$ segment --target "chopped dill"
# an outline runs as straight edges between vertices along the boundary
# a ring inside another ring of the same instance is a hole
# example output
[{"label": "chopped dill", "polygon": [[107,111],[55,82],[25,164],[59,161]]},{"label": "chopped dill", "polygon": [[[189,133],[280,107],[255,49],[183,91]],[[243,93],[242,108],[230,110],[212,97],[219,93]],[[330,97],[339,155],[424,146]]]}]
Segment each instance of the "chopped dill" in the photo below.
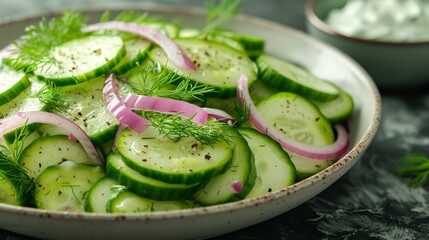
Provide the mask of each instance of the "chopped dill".
[{"label": "chopped dill", "polygon": [[0,145],[0,182],[9,181],[16,187],[17,193],[17,197],[20,204],[24,204],[26,201],[30,201],[35,187],[33,180],[29,177],[25,168],[20,165],[18,161],[21,155],[24,148],[24,141],[28,134],[26,124],[24,127],[20,128],[20,130],[16,132],[16,136],[11,150],[7,147],[3,145]]},{"label": "chopped dill", "polygon": [[152,126],[158,129],[159,133],[165,137],[175,142],[179,141],[181,138],[188,137],[193,138],[203,144],[212,145],[221,140],[225,141],[229,141],[228,135],[226,132],[230,126],[223,122],[219,121],[210,121],[203,125],[199,126],[192,122],[192,118],[184,118],[179,115],[175,114],[166,114],[154,112],[144,112],[143,114],[145,118],[149,121]]},{"label": "chopped dill", "polygon": [[54,82],[50,81],[49,81],[38,91],[35,94],[35,98],[36,96],[39,100],[39,101],[48,106],[49,109],[52,110],[60,112],[66,108],[67,107],[66,103],[67,95],[62,92],[56,87]]},{"label": "chopped dill", "polygon": [[189,78],[174,71],[164,66],[161,66],[156,63],[150,62],[145,66],[141,66],[138,71],[134,73],[130,78],[130,83],[133,87],[134,91],[139,94],[148,96],[168,98],[186,101],[191,101],[195,100],[202,101],[205,94],[215,91],[214,89],[205,85],[193,84]]},{"label": "chopped dill", "polygon": [[206,8],[207,15],[206,18],[206,25],[203,29],[203,32],[210,32],[218,28],[226,23],[236,17],[241,10],[242,6],[242,0],[223,0],[217,1],[213,0],[208,2]]},{"label": "chopped dill", "polygon": [[78,37],[83,35],[80,29],[86,24],[87,18],[77,12],[71,11],[65,11],[61,18],[43,19],[37,24],[28,26],[25,30],[25,34],[19,40],[14,43],[18,49],[19,56],[12,61],[12,68],[20,70],[33,71],[38,68],[48,68],[56,61],[49,53],[53,48]]},{"label": "chopped dill", "polygon": [[250,111],[249,105],[245,102],[242,104],[240,104],[238,99],[237,98],[234,102],[234,110],[232,114],[232,115],[235,120],[234,124],[239,126],[244,124],[248,122],[249,121]]}]

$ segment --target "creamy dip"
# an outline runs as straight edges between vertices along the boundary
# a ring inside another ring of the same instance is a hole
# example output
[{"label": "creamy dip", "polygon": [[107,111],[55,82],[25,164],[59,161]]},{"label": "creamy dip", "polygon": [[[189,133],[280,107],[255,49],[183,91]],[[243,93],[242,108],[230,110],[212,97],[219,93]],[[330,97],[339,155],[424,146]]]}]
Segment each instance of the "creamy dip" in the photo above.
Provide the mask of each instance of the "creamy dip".
[{"label": "creamy dip", "polygon": [[347,35],[369,39],[393,41],[403,41],[412,42],[429,40],[429,0],[348,0],[346,4],[343,8],[332,10],[327,17],[326,22],[339,32]]}]

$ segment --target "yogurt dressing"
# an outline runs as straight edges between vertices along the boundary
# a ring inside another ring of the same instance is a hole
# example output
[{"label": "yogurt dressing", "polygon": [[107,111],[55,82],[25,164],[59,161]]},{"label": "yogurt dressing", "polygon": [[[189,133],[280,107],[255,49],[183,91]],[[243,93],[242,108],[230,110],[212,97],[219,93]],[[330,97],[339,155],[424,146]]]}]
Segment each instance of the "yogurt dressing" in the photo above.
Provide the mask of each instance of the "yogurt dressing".
[{"label": "yogurt dressing", "polygon": [[348,0],[344,8],[332,10],[326,19],[326,22],[339,32],[346,35],[369,39],[391,41],[401,41],[412,42],[429,40],[429,0]]}]

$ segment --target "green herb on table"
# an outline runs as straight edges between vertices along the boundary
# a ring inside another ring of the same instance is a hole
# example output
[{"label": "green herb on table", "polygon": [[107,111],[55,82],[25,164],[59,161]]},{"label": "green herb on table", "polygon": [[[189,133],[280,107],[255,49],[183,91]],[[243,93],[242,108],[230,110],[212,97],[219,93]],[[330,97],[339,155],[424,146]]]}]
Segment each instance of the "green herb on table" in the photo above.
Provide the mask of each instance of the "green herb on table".
[{"label": "green herb on table", "polygon": [[421,153],[417,154],[408,155],[400,159],[402,165],[398,167],[394,172],[399,175],[408,179],[407,183],[410,187],[414,188],[421,187],[425,184],[428,179],[429,175],[429,158],[425,155]]}]

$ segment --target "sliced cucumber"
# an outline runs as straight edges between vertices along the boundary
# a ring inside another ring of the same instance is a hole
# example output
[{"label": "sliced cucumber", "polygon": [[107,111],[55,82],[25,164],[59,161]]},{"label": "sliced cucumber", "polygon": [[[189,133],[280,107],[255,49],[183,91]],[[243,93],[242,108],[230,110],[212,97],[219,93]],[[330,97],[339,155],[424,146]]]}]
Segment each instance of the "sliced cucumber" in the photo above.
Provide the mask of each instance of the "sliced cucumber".
[{"label": "sliced cucumber", "polygon": [[251,95],[252,101],[256,104],[263,100],[264,100],[277,93],[281,91],[277,90],[279,89],[275,89],[269,86],[263,82],[259,80],[258,80],[253,83],[254,84],[250,87],[249,91]]},{"label": "sliced cucumber", "polygon": [[310,159],[293,153],[289,153],[290,158],[295,166],[296,168],[296,181],[300,181],[313,175],[316,174],[321,171],[335,163],[336,159],[328,160],[322,160]]},{"label": "sliced cucumber", "polygon": [[284,151],[280,144],[269,137],[252,128],[238,128],[239,132],[243,135],[249,145],[253,155],[254,153],[257,176],[255,185],[246,197],[246,198],[250,198],[263,195],[267,193],[285,188],[295,183],[295,167],[291,161],[287,152]]},{"label": "sliced cucumber", "polygon": [[173,184],[164,182],[151,178],[145,176],[132,169],[125,164],[122,158],[119,154],[113,152],[108,155],[106,169],[108,176],[117,180],[121,184],[127,187],[127,189],[143,197],[161,201],[168,200],[181,200],[186,199],[196,191],[200,187],[201,183],[191,184]]},{"label": "sliced cucumber", "polygon": [[0,203],[2,203],[19,206],[24,204],[23,203],[21,199],[21,196],[17,187],[13,182],[9,180],[7,175],[2,171],[0,171]]},{"label": "sliced cucumber", "polygon": [[22,72],[18,72],[12,69],[6,65],[0,63],[0,105],[6,104],[16,97],[24,90],[31,85],[31,83],[28,78],[26,74]]},{"label": "sliced cucumber", "polygon": [[83,148],[81,144],[69,140],[67,136],[61,135],[56,135],[58,136],[40,137],[29,144],[23,151],[18,162],[27,170],[27,173],[31,178],[36,179],[47,167],[58,164],[65,161],[72,161],[78,163],[93,164],[90,158]]},{"label": "sliced cucumber", "polygon": [[56,86],[61,86],[74,84],[82,82],[101,76],[109,71],[119,63],[121,58],[125,56],[126,52],[124,44],[122,40],[119,36],[100,35],[95,35],[69,41],[55,48],[49,53],[53,57],[54,62],[48,66],[40,66],[35,70],[35,74],[42,80],[49,80],[55,82]]},{"label": "sliced cucumber", "polygon": [[354,107],[354,102],[352,97],[346,92],[337,86],[332,83],[329,83],[338,88],[339,96],[329,101],[322,102],[320,101],[313,101],[314,103],[327,118],[333,123],[339,123],[343,121],[349,117],[353,111]]},{"label": "sliced cucumber", "polygon": [[159,132],[156,128],[150,127],[140,134],[128,129],[123,130],[118,136],[117,145],[118,152],[122,155],[124,160],[127,165],[144,175],[164,182],[184,184],[191,184],[200,182],[224,172],[229,167],[233,154],[233,147],[227,141],[219,141],[211,146],[203,144],[193,138],[188,138],[184,137],[177,141],[173,141],[159,134]]},{"label": "sliced cucumber", "polygon": [[46,107],[39,99],[34,96],[37,91],[44,86],[44,83],[32,78],[30,87],[29,87],[24,90],[17,96],[12,100],[7,103],[0,106],[0,119],[8,117],[16,114],[23,111],[40,111],[45,109]]},{"label": "sliced cucumber", "polygon": [[196,38],[205,39],[219,43],[230,47],[239,51],[244,52],[252,59],[255,59],[264,52],[265,40],[261,38],[252,37],[252,36],[238,34],[230,31],[224,30],[217,30],[209,32],[203,32],[197,29],[193,28],[186,28],[179,31],[179,38]]},{"label": "sliced cucumber", "polygon": [[243,45],[239,42],[229,37],[223,35],[216,31],[214,32],[208,32],[210,33],[203,32],[197,29],[187,28],[189,29],[184,29],[180,31],[179,36],[181,38],[194,38],[212,41],[229,47],[236,50],[247,54],[245,49]]},{"label": "sliced cucumber", "polygon": [[265,117],[269,124],[276,128],[287,136],[298,141],[309,144],[318,145],[325,145],[333,142],[335,139],[334,131],[331,124],[315,105],[305,98],[297,94],[288,92],[280,92],[270,97],[263,101],[259,102],[256,106],[260,114]]},{"label": "sliced cucumber", "polygon": [[57,165],[53,165],[45,169],[36,180],[35,201],[37,208],[57,211],[80,212],[84,212],[84,203],[88,192],[94,183],[99,179],[105,175],[103,167],[76,163],[70,161],[66,161]]},{"label": "sliced cucumber", "polygon": [[[332,143],[335,139],[334,131],[330,122],[313,103],[299,95],[292,93],[282,92],[276,94],[261,102],[257,106],[258,111],[268,120],[268,122],[281,131],[287,136],[301,142],[316,145],[326,145]],[[296,168],[296,172],[297,180],[301,180],[318,172],[331,165],[335,160],[329,160],[325,161],[308,159],[289,152],[290,157]]]},{"label": "sliced cucumber", "polygon": [[[33,111],[45,111],[48,107],[37,98],[33,95],[44,86],[44,82],[40,82],[33,78],[31,78],[31,86],[27,88],[23,91],[19,95],[9,102],[0,106],[0,119],[8,117],[17,114],[18,112]],[[3,135],[4,142],[10,146],[12,145],[16,137],[21,130],[21,127],[15,130]],[[36,130],[39,126],[39,124],[29,124],[26,130],[29,135]],[[29,141],[29,138],[25,139]]]},{"label": "sliced cucumber", "polygon": [[118,65],[115,66],[111,71],[117,75],[121,75],[124,74],[144,62],[144,61],[148,56],[148,51],[152,48],[152,44],[144,39],[136,38],[132,38],[125,41],[124,42],[126,49],[126,55],[121,60]]},{"label": "sliced cucumber", "polygon": [[[79,125],[89,136],[92,141],[97,145],[100,145],[114,138],[118,126],[118,122],[116,119],[108,110],[103,99],[103,92],[104,78],[97,78],[77,85],[61,87],[61,91],[68,97],[64,100],[66,104],[66,108],[60,111],[54,110],[53,112],[65,117]],[[48,126],[42,130],[47,134],[50,131],[56,132],[55,127]]]},{"label": "sliced cucumber", "polygon": [[111,199],[115,198],[118,194],[126,190],[126,187],[122,185],[117,181],[106,176],[101,178],[93,185],[89,191],[86,200],[85,198],[85,203],[84,207],[86,212],[104,213],[108,213],[108,203]]},{"label": "sliced cucumber", "polygon": [[190,208],[190,206],[187,202],[183,201],[160,201],[142,197],[131,192],[127,191],[121,192],[115,197],[110,200],[108,204],[108,208],[109,212],[114,213],[136,213],[147,212],[179,210],[183,209]]},{"label": "sliced cucumber", "polygon": [[196,67],[196,71],[191,72],[182,70],[175,66],[167,57],[163,50],[158,47],[153,49],[150,54],[150,58],[156,62],[160,63],[162,66],[166,65],[175,72],[189,78],[194,82],[214,88],[217,91],[206,95],[220,98],[236,96],[236,91],[239,77],[243,74],[247,76],[249,80],[249,86],[257,77],[257,70],[253,61],[244,53],[240,52],[218,43],[200,39],[177,39],[176,42],[194,63]]},{"label": "sliced cucumber", "polygon": [[[231,129],[228,133],[232,138],[235,147],[234,152],[233,161],[229,169],[224,173],[214,177],[201,189],[194,195],[195,202],[205,205],[212,205],[230,202],[244,199],[251,190],[255,184],[256,178],[257,176],[254,157],[244,137],[235,129]],[[243,187],[240,192],[233,186],[237,184]]]},{"label": "sliced cucumber", "polygon": [[240,34],[234,32],[228,31],[218,31],[218,34],[228,38],[235,41],[239,43],[243,46],[244,50],[251,59],[255,59],[259,57],[264,51],[265,43],[265,39],[261,38],[254,37],[252,36]]},{"label": "sliced cucumber", "polygon": [[273,88],[278,89],[281,91],[295,92],[309,99],[321,101],[327,101],[336,98],[339,93],[338,89],[325,81],[317,77],[304,68],[282,59],[264,54],[257,58],[256,62],[259,70],[259,79]]}]

